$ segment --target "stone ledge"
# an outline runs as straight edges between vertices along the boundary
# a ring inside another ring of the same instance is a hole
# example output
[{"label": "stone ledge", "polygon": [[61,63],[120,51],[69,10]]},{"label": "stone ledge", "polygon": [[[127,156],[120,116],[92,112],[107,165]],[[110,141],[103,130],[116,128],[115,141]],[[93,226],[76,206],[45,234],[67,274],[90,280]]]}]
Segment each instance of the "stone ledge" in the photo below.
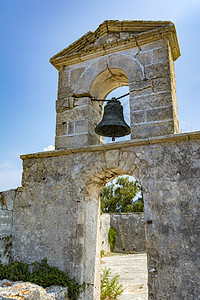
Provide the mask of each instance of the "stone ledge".
[{"label": "stone ledge", "polygon": [[24,154],[19,157],[23,160],[31,158],[44,158],[60,156],[65,155],[69,155],[73,153],[89,152],[102,151],[113,149],[125,148],[133,146],[149,145],[154,144],[173,142],[188,140],[191,140],[200,139],[200,131],[194,131],[196,132],[178,134],[174,134],[170,135],[153,137],[149,138],[141,139],[136,139],[128,141],[122,142],[113,143],[97,145],[88,146],[80,148],[74,149],[69,149],[57,150],[45,152],[40,152],[32,154]]}]

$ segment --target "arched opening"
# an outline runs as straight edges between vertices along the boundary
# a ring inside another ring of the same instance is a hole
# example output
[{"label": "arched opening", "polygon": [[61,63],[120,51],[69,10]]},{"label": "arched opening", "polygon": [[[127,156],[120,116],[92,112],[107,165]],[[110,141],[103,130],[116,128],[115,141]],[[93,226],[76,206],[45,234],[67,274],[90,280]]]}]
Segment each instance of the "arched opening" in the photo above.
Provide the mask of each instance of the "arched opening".
[{"label": "arched opening", "polygon": [[[116,68],[110,68],[105,70],[98,74],[92,83],[90,91],[91,95],[96,99],[110,99],[113,97],[117,98],[125,94],[129,93],[129,80],[127,74],[123,70]],[[123,112],[126,123],[130,126],[130,109],[129,96],[120,99],[121,104],[123,107],[124,112]],[[93,103],[93,105],[100,113],[96,119],[97,123],[95,121],[95,127],[99,123],[103,116],[104,107],[108,102],[99,102],[101,101]],[[100,139],[101,143],[108,143],[112,142],[112,138],[102,137]],[[116,138],[116,142],[130,140],[130,134],[121,138]]]},{"label": "arched opening", "polygon": [[147,277],[148,278],[145,232],[143,192],[142,187],[136,179],[132,176],[122,175],[124,176],[119,176],[107,183],[101,192],[100,197],[101,204],[100,227],[100,242],[101,270],[101,274],[105,274],[105,271],[110,269],[109,278],[113,279],[118,273],[119,277],[119,283],[123,285],[124,290],[119,299],[125,299],[126,296],[129,299],[139,299],[136,297],[141,297],[141,299],[148,299]]},{"label": "arched opening", "polygon": [[[129,97],[127,94],[127,96],[121,99],[120,100],[121,104],[123,107],[123,113],[125,122],[130,126],[130,106]],[[109,99],[111,99],[113,97],[117,98],[128,93],[129,93],[129,87],[127,86],[123,86],[115,89],[107,95],[106,100]],[[130,140],[131,138],[131,134],[125,136],[116,138],[115,139],[116,142]],[[103,137],[103,144],[112,142],[112,137]],[[104,105],[104,107],[107,103],[105,100]]]}]

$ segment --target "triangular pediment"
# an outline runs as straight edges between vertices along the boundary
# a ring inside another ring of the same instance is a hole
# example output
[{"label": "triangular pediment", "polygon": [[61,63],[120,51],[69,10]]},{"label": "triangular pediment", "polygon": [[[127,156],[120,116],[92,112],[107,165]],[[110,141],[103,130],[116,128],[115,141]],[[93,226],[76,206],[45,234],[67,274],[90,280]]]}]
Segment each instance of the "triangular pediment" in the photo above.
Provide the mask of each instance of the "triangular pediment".
[{"label": "triangular pediment", "polygon": [[73,43],[51,58],[50,61],[58,70],[61,65],[69,65],[93,58],[94,57],[103,55],[119,51],[140,45],[140,46],[163,38],[168,38],[170,43],[174,60],[176,60],[180,55],[180,51],[178,41],[174,24],[169,21],[127,21],[107,20],[102,23],[94,32],[90,31]]}]

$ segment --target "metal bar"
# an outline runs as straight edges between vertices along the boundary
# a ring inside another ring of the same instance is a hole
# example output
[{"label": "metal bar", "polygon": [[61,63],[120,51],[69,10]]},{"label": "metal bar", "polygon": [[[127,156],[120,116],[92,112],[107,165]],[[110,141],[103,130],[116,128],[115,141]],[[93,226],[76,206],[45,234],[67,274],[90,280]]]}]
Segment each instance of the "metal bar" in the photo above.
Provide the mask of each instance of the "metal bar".
[{"label": "metal bar", "polygon": [[[91,101],[110,101],[113,99],[107,99],[109,100],[103,99],[105,100],[99,99],[91,98]],[[125,94],[117,98],[113,97],[114,98],[117,100],[129,95],[131,93],[126,93],[128,94]]]},{"label": "metal bar", "polygon": [[129,95],[131,93],[126,93],[128,94],[125,94],[115,99],[117,99],[117,100]]}]

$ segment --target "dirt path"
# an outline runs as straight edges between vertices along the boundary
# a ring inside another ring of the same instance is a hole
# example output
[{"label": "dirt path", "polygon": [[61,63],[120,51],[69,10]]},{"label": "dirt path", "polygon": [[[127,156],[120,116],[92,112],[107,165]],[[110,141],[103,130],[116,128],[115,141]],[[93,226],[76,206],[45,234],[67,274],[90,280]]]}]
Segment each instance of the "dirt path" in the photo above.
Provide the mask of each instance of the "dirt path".
[{"label": "dirt path", "polygon": [[147,277],[147,258],[145,253],[133,254],[119,254],[111,253],[111,255],[107,257],[101,258],[101,269],[107,268],[111,268],[112,275],[113,277],[117,274],[121,275],[119,281],[123,284],[124,288],[124,293],[118,298],[121,300],[148,300]]}]

